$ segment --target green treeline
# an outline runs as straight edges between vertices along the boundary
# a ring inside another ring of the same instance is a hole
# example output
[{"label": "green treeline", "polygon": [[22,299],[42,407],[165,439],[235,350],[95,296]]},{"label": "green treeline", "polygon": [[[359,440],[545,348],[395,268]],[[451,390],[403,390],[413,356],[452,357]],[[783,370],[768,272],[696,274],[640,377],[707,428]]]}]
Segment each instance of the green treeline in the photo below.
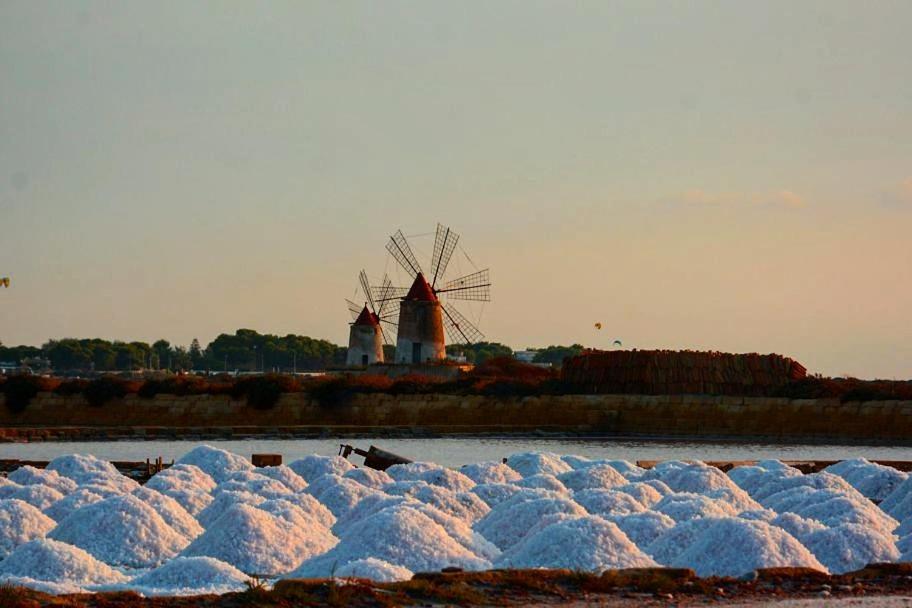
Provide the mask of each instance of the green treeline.
[{"label": "green treeline", "polygon": [[[238,370],[249,371],[308,371],[344,364],[346,348],[324,340],[290,334],[283,336],[264,334],[248,329],[239,329],[233,334],[221,334],[204,348],[195,338],[189,346],[174,345],[163,339],[151,343],[69,338],[50,340],[41,347],[27,346],[10,347],[0,344],[0,361],[18,364],[26,360],[46,358],[54,370],[65,371],[85,370],[104,371],[122,371],[149,369],[230,371]],[[512,357],[514,353],[510,347],[497,342],[481,342],[473,344],[451,344],[446,347],[448,355],[463,354],[468,362],[476,365],[496,357]],[[578,354],[584,347],[575,344],[571,346],[551,346],[536,350],[534,361],[559,365],[566,356]],[[394,358],[395,346],[386,346],[384,350],[389,361]]]}]

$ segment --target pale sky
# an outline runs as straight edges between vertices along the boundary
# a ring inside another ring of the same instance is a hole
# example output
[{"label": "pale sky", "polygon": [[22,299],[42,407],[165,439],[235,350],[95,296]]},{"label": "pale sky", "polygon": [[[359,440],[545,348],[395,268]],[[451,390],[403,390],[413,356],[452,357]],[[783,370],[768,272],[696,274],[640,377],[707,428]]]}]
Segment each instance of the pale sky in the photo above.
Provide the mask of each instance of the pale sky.
[{"label": "pale sky", "polygon": [[187,342],[246,327],[273,333],[299,333],[346,343],[349,317],[342,298],[351,297],[361,267],[376,277],[387,267],[385,240],[399,227],[407,234],[429,233],[438,221],[454,227],[472,260],[493,270],[494,301],[477,314],[486,337],[518,348],[577,342],[607,348],[616,337],[626,346],[787,353],[819,373],[912,379],[912,2],[779,1],[479,2],[60,2],[1,0],[0,16],[0,276],[11,276],[12,287],[0,291],[0,341],[39,344],[54,336]]}]

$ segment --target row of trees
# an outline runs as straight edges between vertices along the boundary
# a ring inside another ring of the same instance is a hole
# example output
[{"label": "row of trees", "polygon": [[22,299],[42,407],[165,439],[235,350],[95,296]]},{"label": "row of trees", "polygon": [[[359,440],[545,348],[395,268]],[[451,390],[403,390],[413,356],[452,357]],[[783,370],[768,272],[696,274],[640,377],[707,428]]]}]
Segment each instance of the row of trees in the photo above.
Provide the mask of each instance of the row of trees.
[{"label": "row of trees", "polygon": [[[0,360],[18,363],[26,359],[41,357],[48,358],[53,369],[63,371],[87,370],[104,371],[123,371],[141,369],[197,370],[230,371],[237,370],[288,371],[295,369],[301,371],[321,369],[331,366],[344,364],[346,349],[325,340],[290,334],[283,336],[264,334],[248,329],[239,329],[233,334],[221,334],[205,347],[195,338],[188,347],[173,345],[163,338],[150,344],[138,341],[129,342],[70,338],[49,341],[40,348],[29,346],[5,347],[0,342]],[[468,362],[477,365],[495,357],[512,357],[514,353],[510,347],[497,342],[481,342],[470,345],[447,345],[447,354],[464,354]],[[570,346],[551,346],[537,350],[534,361],[559,365],[565,357],[582,352],[583,346],[577,344]],[[388,360],[393,361],[395,347],[386,346],[385,351]]]}]

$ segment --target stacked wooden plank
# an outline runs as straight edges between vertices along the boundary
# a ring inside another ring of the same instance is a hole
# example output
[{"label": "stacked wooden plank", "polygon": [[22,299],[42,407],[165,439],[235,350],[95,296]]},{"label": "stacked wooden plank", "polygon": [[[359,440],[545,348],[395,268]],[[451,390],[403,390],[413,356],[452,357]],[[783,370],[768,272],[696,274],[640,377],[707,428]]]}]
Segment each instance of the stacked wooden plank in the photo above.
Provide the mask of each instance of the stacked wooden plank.
[{"label": "stacked wooden plank", "polygon": [[790,381],[806,377],[806,369],[796,361],[780,355],[738,354],[713,352],[648,350],[627,350],[623,351],[588,351],[564,361],[561,375],[564,381],[585,392],[627,394],[697,394],[751,396],[769,396]]}]

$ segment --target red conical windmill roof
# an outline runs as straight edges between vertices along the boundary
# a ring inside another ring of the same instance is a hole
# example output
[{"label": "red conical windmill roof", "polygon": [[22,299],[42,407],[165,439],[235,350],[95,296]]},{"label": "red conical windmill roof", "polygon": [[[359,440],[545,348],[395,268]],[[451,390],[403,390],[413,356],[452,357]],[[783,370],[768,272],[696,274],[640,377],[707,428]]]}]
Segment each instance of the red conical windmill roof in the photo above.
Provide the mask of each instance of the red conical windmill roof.
[{"label": "red conical windmill roof", "polygon": [[419,271],[409,291],[405,297],[404,300],[421,301],[427,301],[434,302],[438,300],[433,290],[424,277]]},{"label": "red conical windmill roof", "polygon": [[368,307],[365,305],[358,317],[353,324],[358,325],[375,326],[379,324],[379,320],[375,314],[369,311]]}]

